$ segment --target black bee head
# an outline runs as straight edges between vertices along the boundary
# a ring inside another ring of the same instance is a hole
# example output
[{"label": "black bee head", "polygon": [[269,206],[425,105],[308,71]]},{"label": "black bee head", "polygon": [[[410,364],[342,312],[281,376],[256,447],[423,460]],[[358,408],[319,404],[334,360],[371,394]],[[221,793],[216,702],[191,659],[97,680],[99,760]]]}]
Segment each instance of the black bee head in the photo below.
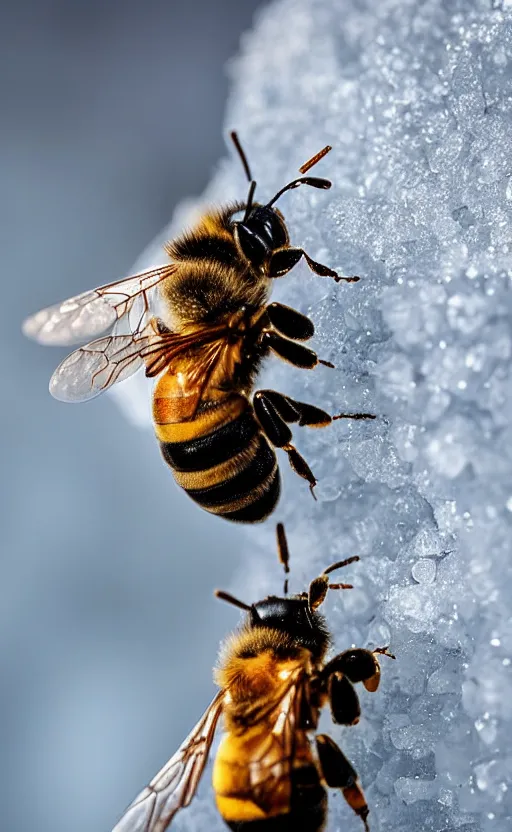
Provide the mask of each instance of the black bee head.
[{"label": "black bee head", "polygon": [[259,268],[275,250],[287,244],[288,240],[288,235],[283,216],[278,210],[268,206],[254,204],[250,209],[248,214],[242,220],[233,223],[235,239],[243,255],[253,267]]},{"label": "black bee head", "polygon": [[[245,259],[256,269],[260,269],[274,251],[288,244],[289,238],[284,219],[279,211],[273,207],[277,200],[285,193],[302,185],[323,189],[331,188],[330,180],[315,177],[303,176],[288,183],[277,192],[267,204],[263,205],[253,201],[255,191],[257,184],[252,175],[247,158],[242,148],[236,132],[232,130],[231,138],[240,157],[249,185],[249,190],[243,220],[231,222],[235,240]],[[310,159],[299,169],[301,174],[306,173],[323,158],[332,148],[328,145]]]},{"label": "black bee head", "polygon": [[280,630],[288,635],[300,645],[310,650],[315,655],[321,655],[329,644],[329,636],[323,616],[311,609],[307,594],[298,596],[285,597],[270,596],[263,600],[252,605],[249,612],[249,623],[252,628],[263,627]]},{"label": "black bee head", "polygon": [[324,617],[317,611],[324,601],[330,589],[352,589],[352,584],[330,583],[330,573],[359,560],[359,556],[353,556],[332,564],[310,582],[308,591],[288,597],[289,551],[283,523],[278,523],[276,529],[279,560],[283,567],[285,575],[284,586],[284,597],[272,595],[250,605],[223,591],[216,590],[217,597],[232,604],[248,613],[245,624],[245,630],[256,630],[260,628],[285,634],[296,646],[309,649],[315,659],[321,659],[330,643],[330,636]]}]

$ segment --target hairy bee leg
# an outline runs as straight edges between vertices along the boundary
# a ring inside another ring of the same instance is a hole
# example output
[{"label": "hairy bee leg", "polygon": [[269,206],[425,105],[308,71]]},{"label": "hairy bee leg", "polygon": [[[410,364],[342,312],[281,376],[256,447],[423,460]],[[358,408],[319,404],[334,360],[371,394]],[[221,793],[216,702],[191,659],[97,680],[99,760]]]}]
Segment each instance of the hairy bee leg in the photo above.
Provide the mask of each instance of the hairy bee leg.
[{"label": "hairy bee leg", "polygon": [[[256,391],[253,400],[253,405],[258,420],[269,441],[276,447],[281,448],[287,453],[290,465],[295,472],[309,483],[312,495],[315,497],[313,490],[317,481],[305,460],[291,443],[292,433],[286,422],[274,404],[273,399],[268,393],[274,394],[276,391]],[[295,421],[296,419],[291,407],[287,414],[292,417],[286,421]]]},{"label": "hairy bee leg", "polygon": [[[329,425],[333,418],[325,411],[315,406],[306,403],[298,402],[276,391],[270,390],[262,390],[255,393],[254,404],[256,413],[270,440],[278,447],[282,447],[288,454],[290,465],[295,472],[309,483],[312,496],[316,499],[314,491],[317,481],[307,462],[290,442],[292,435],[285,423],[297,423],[301,426],[322,427]],[[279,439],[282,444],[275,443],[273,438],[276,421],[279,426]],[[267,419],[271,424],[267,426]]]},{"label": "hairy bee leg", "polygon": [[357,276],[340,276],[333,270],[328,267],[313,260],[303,249],[291,247],[285,247],[275,251],[271,256],[268,269],[268,276],[271,278],[277,278],[285,275],[297,264],[303,256],[306,260],[309,267],[316,275],[323,277],[331,277],[337,282],[343,281],[348,282],[357,282],[361,279]]},{"label": "hairy bee leg", "polygon": [[271,278],[278,278],[288,273],[299,261],[304,254],[301,248],[286,247],[276,250],[271,256],[268,268],[268,276]]},{"label": "hairy bee leg", "polygon": [[317,354],[312,350],[306,347],[280,335],[276,332],[267,330],[261,335],[260,344],[264,352],[271,350],[284,360],[297,367],[304,369],[312,369],[320,364],[333,368],[333,364],[318,358]]},{"label": "hairy bee leg", "polygon": [[315,737],[317,751],[324,780],[329,787],[341,789],[346,802],[361,819],[367,832],[370,832],[367,820],[369,811],[363,791],[358,779],[356,771],[341,750],[331,738],[324,734],[320,734]]},{"label": "hairy bee leg", "polygon": [[380,666],[376,654],[382,654],[394,658],[385,648],[377,648],[377,651],[370,651],[362,648],[358,648],[345,651],[339,654],[326,664],[321,673],[321,677],[325,682],[334,673],[342,673],[353,683],[362,682],[366,689],[371,692],[377,691],[380,681]]},{"label": "hairy bee leg", "polygon": [[359,699],[353,685],[346,676],[338,672],[330,675],[327,681],[327,692],[333,723],[345,725],[356,725],[359,721],[361,712]]},{"label": "hairy bee leg", "polygon": [[288,444],[292,438],[292,432],[274,405],[270,397],[266,395],[266,391],[257,391],[253,398],[253,405],[257,418],[267,437],[272,444],[276,447],[282,448]]},{"label": "hairy bee leg", "polygon": [[[280,447],[287,452],[291,468],[299,475],[309,483],[312,496],[316,499],[314,492],[317,481],[314,475],[306,461],[291,443],[292,434],[286,423],[297,423],[301,426],[316,427],[325,427],[338,417],[333,417],[322,409],[310,404],[296,401],[274,390],[261,390],[256,393],[253,401],[257,417],[268,438],[276,447]],[[369,414],[356,414],[354,418],[376,418]]]},{"label": "hairy bee leg", "polygon": [[288,455],[289,462],[292,470],[309,483],[311,493],[316,502],[316,498],[314,491],[317,481],[309,466],[306,461],[293,445],[288,444],[283,446],[283,450],[285,450]]},{"label": "hairy bee leg", "polygon": [[375,415],[366,413],[344,414],[340,414],[332,416],[321,408],[307,403],[297,401],[276,391],[269,390],[265,390],[264,393],[269,396],[277,410],[286,422],[297,422],[301,427],[306,426],[316,428],[328,426],[333,421],[343,418],[351,418],[356,420],[369,419],[376,419]]},{"label": "hairy bee leg", "polygon": [[303,252],[304,257],[306,260],[310,269],[316,274],[322,277],[332,277],[337,283],[342,281],[350,283],[358,282],[361,278],[357,275],[351,276],[343,276],[326,266],[315,261],[305,252]]},{"label": "hairy bee leg", "polygon": [[309,318],[296,310],[283,304],[276,302],[272,302],[265,308],[269,319],[273,327],[281,334],[288,338],[301,341],[310,339],[314,334],[314,324]]},{"label": "hairy bee leg", "polygon": [[266,389],[258,391],[257,395],[270,402],[281,418],[287,423],[299,423],[300,414],[292,399],[274,390],[269,389]]}]

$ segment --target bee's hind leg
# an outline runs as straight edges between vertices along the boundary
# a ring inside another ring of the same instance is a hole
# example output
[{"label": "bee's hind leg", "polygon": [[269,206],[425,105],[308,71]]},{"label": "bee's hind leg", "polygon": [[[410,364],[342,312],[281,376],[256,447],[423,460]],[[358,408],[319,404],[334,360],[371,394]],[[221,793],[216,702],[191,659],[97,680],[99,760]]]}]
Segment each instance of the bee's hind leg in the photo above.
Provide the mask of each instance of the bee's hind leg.
[{"label": "bee's hind leg", "polygon": [[291,467],[298,475],[309,483],[312,495],[316,499],[314,491],[317,481],[307,462],[291,443],[292,433],[287,424],[296,423],[300,426],[305,426],[318,428],[327,426],[334,420],[341,418],[368,419],[374,419],[375,415],[366,413],[331,415],[322,409],[310,404],[296,401],[276,391],[267,389],[258,391],[255,395],[253,401],[256,415],[265,433],[272,444],[286,451]]},{"label": "bee's hind leg", "polygon": [[315,737],[318,756],[324,780],[330,788],[340,788],[347,803],[363,821],[366,832],[370,832],[367,820],[369,811],[363,791],[358,779],[357,773],[341,750],[328,735],[320,734]]},{"label": "bee's hind leg", "polygon": [[291,443],[292,433],[286,422],[295,422],[299,421],[299,414],[293,406],[294,402],[276,391],[268,390],[262,390],[255,393],[253,401],[255,412],[258,420],[269,441],[276,447],[281,448],[286,452],[292,469],[301,477],[309,483],[312,495],[315,497],[313,489],[318,482],[306,461]]}]

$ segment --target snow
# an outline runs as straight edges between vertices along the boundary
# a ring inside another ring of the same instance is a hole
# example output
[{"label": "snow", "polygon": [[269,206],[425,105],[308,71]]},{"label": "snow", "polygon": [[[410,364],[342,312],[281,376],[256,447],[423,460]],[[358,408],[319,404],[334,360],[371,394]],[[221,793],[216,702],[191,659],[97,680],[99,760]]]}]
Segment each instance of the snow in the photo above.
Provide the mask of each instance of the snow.
[{"label": "snow", "polygon": [[[334,148],[314,172],[334,180],[331,192],[296,189],[279,200],[295,244],[342,273],[362,276],[354,286],[314,277],[301,262],[290,277],[277,282],[274,297],[311,315],[316,325],[315,349],[337,368],[300,371],[269,360],[260,382],[333,411],[371,411],[379,416],[373,423],[341,421],[322,431],[295,430],[295,441],[319,479],[318,502],[312,500],[304,483],[285,471],[284,495],[274,517],[261,527],[246,529],[246,552],[231,590],[246,600],[280,588],[281,577],[274,552],[274,521],[285,521],[291,546],[291,588],[297,591],[332,560],[358,553],[362,560],[343,574],[356,589],[331,596],[325,604],[337,649],[389,643],[398,661],[382,660],[382,686],[376,694],[362,693],[363,718],[356,728],[330,730],[358,769],[369,801],[371,832],[503,832],[510,829],[512,810],[512,556],[511,294],[512,128],[512,3],[496,0],[344,0],[280,0],[262,11],[231,70],[233,86],[225,128],[237,128],[258,183],[257,194],[270,198],[312,154],[328,143]],[[204,198],[205,203],[243,197],[247,188],[239,161],[233,154],[221,164]],[[178,829],[223,829],[205,783],[201,797],[175,822]],[[329,830],[361,828],[339,795],[331,795]]]}]

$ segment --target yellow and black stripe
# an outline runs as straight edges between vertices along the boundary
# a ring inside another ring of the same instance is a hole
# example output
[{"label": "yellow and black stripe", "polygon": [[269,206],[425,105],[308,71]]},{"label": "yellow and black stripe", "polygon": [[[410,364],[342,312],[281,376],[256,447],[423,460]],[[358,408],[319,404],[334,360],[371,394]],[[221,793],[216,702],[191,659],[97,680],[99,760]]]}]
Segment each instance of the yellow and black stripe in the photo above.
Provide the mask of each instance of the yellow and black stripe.
[{"label": "yellow and black stripe", "polygon": [[279,805],[269,805],[266,811],[260,805],[257,794],[252,795],[247,791],[243,794],[232,794],[216,791],[216,801],[217,807],[227,826],[236,832],[295,832],[300,829],[304,832],[320,832],[324,830],[327,817],[327,792],[321,783],[316,769],[313,765],[307,768],[296,769],[290,774],[291,794],[290,804],[286,812],[279,812]]},{"label": "yellow and black stripe", "polygon": [[273,510],[280,495],[280,479],[275,452],[262,432],[248,399],[238,394],[229,395],[217,402],[206,402],[199,409],[194,419],[187,421],[166,421],[164,416],[168,400],[160,398],[154,400],[155,427],[164,459],[171,468],[177,482],[191,498],[208,511],[233,521],[249,523],[263,521]]},{"label": "yellow and black stripe", "polygon": [[303,744],[298,759],[293,758],[291,771],[284,751],[279,752],[268,739],[272,734],[272,725],[262,722],[237,735],[227,734],[223,737],[215,759],[212,778],[217,808],[228,827],[237,832],[294,832],[299,829],[305,832],[319,832],[324,829],[327,813],[327,793],[321,782],[318,770],[312,757],[309,744],[303,732],[297,740]]}]

